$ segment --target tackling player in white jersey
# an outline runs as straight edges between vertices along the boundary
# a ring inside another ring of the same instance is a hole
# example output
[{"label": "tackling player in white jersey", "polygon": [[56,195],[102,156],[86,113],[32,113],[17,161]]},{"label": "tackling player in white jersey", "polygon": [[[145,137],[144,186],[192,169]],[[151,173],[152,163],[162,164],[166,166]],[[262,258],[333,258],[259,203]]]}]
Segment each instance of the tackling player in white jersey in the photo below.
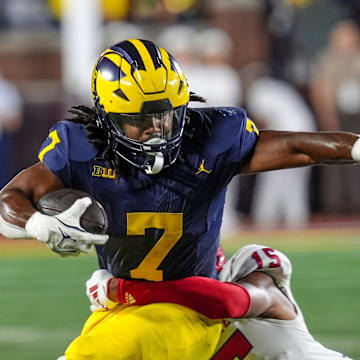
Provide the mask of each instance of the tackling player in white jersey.
[{"label": "tackling player in white jersey", "polygon": [[[281,303],[274,308],[270,308],[253,318],[239,319],[230,322],[222,335],[217,351],[219,356],[225,349],[226,345],[234,336],[238,339],[243,341],[243,348],[248,350],[248,356],[242,359],[274,359],[313,360],[337,360],[349,358],[338,352],[326,348],[314,339],[306,325],[302,313],[293,296],[290,286],[292,267],[290,260],[281,252],[262,245],[249,245],[242,248],[226,263],[219,276],[220,280],[236,282],[245,285],[250,277],[260,273],[266,275],[269,287],[266,291],[270,297],[288,299],[292,306],[293,318],[287,320],[281,319],[288,306]],[[213,359],[223,359],[216,355]]]}]

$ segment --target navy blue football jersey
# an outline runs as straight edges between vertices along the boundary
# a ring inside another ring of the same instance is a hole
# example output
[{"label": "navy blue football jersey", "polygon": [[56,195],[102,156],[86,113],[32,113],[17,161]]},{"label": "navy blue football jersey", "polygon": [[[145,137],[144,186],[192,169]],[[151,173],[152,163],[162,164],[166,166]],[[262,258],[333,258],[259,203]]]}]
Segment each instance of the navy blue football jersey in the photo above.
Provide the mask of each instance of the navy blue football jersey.
[{"label": "navy blue football jersey", "polygon": [[254,149],[258,134],[256,126],[247,118],[244,110],[239,108],[209,108],[205,109],[192,109],[193,114],[207,119],[208,136],[192,150],[187,150],[183,161],[177,161],[158,175],[148,175],[137,169],[132,175],[116,179],[115,169],[108,168],[105,163],[95,160],[97,151],[88,141],[83,125],[68,121],[61,121],[50,129],[49,137],[44,142],[39,153],[39,160],[59,177],[66,187],[82,190],[94,196],[105,207],[109,220],[109,240],[105,245],[96,247],[100,267],[109,270],[114,276],[126,278],[144,279],[156,281],[181,278],[194,275],[216,277],[215,264],[226,189],[229,182],[239,171]]}]

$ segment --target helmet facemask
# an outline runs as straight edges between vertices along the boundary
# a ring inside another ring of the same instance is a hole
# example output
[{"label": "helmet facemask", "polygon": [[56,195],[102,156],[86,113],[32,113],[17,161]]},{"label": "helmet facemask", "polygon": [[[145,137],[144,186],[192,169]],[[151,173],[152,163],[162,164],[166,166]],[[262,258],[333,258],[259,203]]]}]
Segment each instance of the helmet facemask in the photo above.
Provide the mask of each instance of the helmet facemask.
[{"label": "helmet facemask", "polygon": [[108,119],[111,130],[111,135],[114,140],[114,151],[121,157],[133,165],[143,170],[148,174],[157,174],[163,169],[174,163],[179,152],[184,125],[186,106],[182,106],[176,109],[170,109],[171,105],[167,109],[161,112],[149,112],[143,111],[139,114],[126,114],[108,113]]}]

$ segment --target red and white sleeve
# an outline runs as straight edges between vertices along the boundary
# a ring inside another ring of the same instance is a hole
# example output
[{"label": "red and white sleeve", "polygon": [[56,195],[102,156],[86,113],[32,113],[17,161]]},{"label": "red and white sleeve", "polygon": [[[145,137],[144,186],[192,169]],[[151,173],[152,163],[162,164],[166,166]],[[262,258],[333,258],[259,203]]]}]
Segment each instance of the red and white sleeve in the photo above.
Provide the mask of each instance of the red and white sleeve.
[{"label": "red and white sleeve", "polygon": [[250,296],[247,290],[240,285],[228,282],[223,282],[213,279],[197,276],[182,279],[157,282],[150,282],[146,281],[118,279],[118,302],[140,305],[146,305],[152,303],[165,302],[179,304],[190,308],[212,319],[229,318],[239,318],[244,316],[247,312],[250,306]]}]

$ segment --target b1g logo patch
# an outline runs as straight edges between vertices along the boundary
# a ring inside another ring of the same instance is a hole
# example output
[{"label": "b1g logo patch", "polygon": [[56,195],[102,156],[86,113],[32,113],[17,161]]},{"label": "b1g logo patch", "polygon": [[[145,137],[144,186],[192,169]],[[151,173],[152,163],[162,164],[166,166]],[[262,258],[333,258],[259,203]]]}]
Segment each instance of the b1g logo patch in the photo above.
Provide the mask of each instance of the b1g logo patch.
[{"label": "b1g logo patch", "polygon": [[116,170],[109,168],[104,167],[99,165],[94,165],[93,168],[92,176],[105,178],[114,179],[116,178]]}]

